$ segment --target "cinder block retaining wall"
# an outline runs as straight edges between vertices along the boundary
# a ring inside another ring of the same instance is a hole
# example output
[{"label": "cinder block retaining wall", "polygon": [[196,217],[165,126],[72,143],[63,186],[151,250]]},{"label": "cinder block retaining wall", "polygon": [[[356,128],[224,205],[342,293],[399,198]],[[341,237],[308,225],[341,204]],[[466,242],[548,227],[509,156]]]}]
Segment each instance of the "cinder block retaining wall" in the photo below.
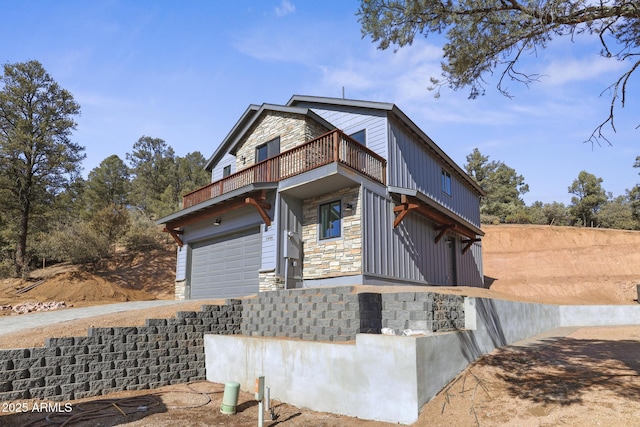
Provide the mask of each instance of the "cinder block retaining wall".
[{"label": "cinder block retaining wall", "polygon": [[439,294],[428,292],[374,293],[355,293],[355,287],[343,286],[341,287],[283,290],[259,293],[256,298],[243,300],[242,335],[251,336],[280,337],[296,338],[311,341],[350,341],[355,339],[357,333],[367,333],[380,334],[382,328],[392,328],[397,335],[407,329],[429,332],[440,332],[463,329],[465,325],[464,314],[464,300],[463,296]]},{"label": "cinder block retaining wall", "polygon": [[107,394],[118,391],[155,388],[167,385],[205,379],[203,333],[227,334],[240,334],[242,307],[240,300],[228,300],[225,305],[204,305],[201,312],[178,312],[175,319],[148,319],[145,327],[90,328],[88,337],[48,338],[44,348],[0,350],[0,401],[32,398],[37,399],[68,400]]},{"label": "cinder block retaining wall", "polygon": [[352,341],[360,333],[380,334],[382,328],[390,328],[400,335],[404,329],[440,332],[464,328],[464,301],[462,296],[407,292],[389,294],[367,293],[356,294],[353,287],[343,287],[285,290],[259,293],[256,298],[227,300],[224,305],[204,305],[201,312],[178,312],[175,319],[148,319],[145,327],[90,328],[87,337],[49,338],[44,348],[0,350],[0,401],[28,398],[60,400],[70,400],[128,390],[151,389],[167,385],[205,379],[204,334],[286,337],[312,341]]}]

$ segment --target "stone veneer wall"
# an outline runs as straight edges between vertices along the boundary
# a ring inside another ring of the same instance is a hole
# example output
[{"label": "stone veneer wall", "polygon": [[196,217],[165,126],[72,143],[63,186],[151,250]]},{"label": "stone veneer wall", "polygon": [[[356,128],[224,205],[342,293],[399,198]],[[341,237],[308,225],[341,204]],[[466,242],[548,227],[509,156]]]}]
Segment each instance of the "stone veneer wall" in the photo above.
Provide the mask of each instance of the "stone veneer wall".
[{"label": "stone veneer wall", "polygon": [[186,280],[181,280],[179,281],[175,281],[174,296],[175,300],[186,300]]},{"label": "stone veneer wall", "polygon": [[271,270],[273,271],[259,272],[259,292],[274,291],[280,288],[284,287],[284,278],[280,277],[276,275],[275,270]]},{"label": "stone veneer wall", "polygon": [[[304,249],[303,274],[304,280],[354,275],[362,273],[362,218],[359,187],[349,187],[336,192],[303,201],[302,243]],[[338,238],[325,240],[319,240],[318,236],[319,218],[319,206],[324,203],[330,202],[336,200],[342,200],[342,236]],[[352,204],[354,209],[350,212],[345,212],[346,203]]]},{"label": "stone veneer wall", "polygon": [[355,287],[335,287],[283,290],[260,293],[254,298],[227,300],[224,305],[203,305],[200,312],[190,311],[178,312],[176,319],[148,319],[145,327],[90,328],[87,337],[48,338],[44,348],[0,350],[0,401],[34,399],[70,400],[128,390],[153,389],[166,385],[205,380],[204,334],[241,334],[253,336],[285,337],[313,341],[351,341],[359,333],[379,334],[383,328],[391,328],[398,334],[405,329],[438,332],[464,328],[464,300],[462,296],[436,294],[432,292],[374,293],[355,293]]},{"label": "stone veneer wall", "polygon": [[[268,111],[259,119],[242,142],[236,154],[236,170],[238,171],[255,164],[255,148],[277,137],[280,137],[280,151],[282,152],[304,143],[329,131],[324,127],[302,115],[282,112]],[[242,160],[243,156],[245,159],[244,163]]]}]

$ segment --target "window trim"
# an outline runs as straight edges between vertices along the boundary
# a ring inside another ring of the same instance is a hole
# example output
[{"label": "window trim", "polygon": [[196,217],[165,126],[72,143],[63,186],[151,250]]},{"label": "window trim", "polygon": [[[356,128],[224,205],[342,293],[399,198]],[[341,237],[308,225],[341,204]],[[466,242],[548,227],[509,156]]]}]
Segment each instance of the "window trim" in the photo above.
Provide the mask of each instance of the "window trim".
[{"label": "window trim", "polygon": [[[342,199],[333,200],[318,204],[318,241],[329,241],[339,239],[343,237],[343,213],[342,202]],[[323,238],[323,222],[322,217],[323,207],[328,206],[327,212],[330,212],[334,205],[337,205],[339,208],[339,212],[340,216],[338,220],[339,222],[338,230],[338,235],[334,236],[330,235]]]},{"label": "window trim", "polygon": [[443,168],[441,168],[441,188],[442,192],[450,197],[452,197],[452,178],[450,172],[449,172]]},{"label": "window trim", "polygon": [[230,175],[231,175],[231,165],[228,165],[223,167],[223,174],[222,172],[223,178],[225,178]]}]

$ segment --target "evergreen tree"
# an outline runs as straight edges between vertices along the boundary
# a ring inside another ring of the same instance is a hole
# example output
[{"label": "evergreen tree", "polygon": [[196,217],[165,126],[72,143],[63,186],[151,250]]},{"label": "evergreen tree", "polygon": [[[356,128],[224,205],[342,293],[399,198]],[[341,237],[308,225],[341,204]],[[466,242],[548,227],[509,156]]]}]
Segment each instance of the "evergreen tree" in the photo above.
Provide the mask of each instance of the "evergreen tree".
[{"label": "evergreen tree", "polygon": [[511,215],[517,215],[519,211],[526,206],[521,196],[530,190],[524,181],[524,177],[520,175],[512,168],[500,161],[489,161],[489,156],[482,155],[476,147],[466,158],[467,162],[464,166],[466,171],[483,189],[488,194],[482,200],[480,206],[481,213],[486,219],[495,218],[500,222],[505,222],[507,217]]},{"label": "evergreen tree", "polygon": [[95,168],[90,172],[86,183],[85,198],[89,215],[92,215],[107,207],[112,206],[120,209],[126,207],[129,202],[130,182],[129,169],[123,161],[116,155],[112,155],[101,162],[99,166]]},{"label": "evergreen tree", "polygon": [[157,216],[157,208],[161,201],[161,196],[177,179],[177,171],[174,150],[164,140],[143,135],[133,146],[133,152],[126,155],[127,159],[130,163],[132,176],[132,188],[131,203],[141,209],[149,216]]},{"label": "evergreen tree", "polygon": [[578,176],[567,190],[574,195],[571,199],[572,203],[569,209],[573,222],[586,227],[589,226],[593,227],[597,225],[597,217],[598,213],[602,207],[607,201],[607,196],[605,191],[602,186],[603,179],[596,176],[585,171],[581,171]]},{"label": "evergreen tree", "polygon": [[469,88],[470,97],[474,98],[485,92],[486,76],[497,73],[500,77],[496,88],[509,97],[507,86],[511,80],[528,84],[538,80],[539,75],[528,73],[518,68],[527,54],[534,54],[547,47],[554,37],[573,38],[583,34],[593,36],[595,51],[608,60],[627,64],[627,70],[609,87],[612,97],[608,118],[590,136],[595,139],[602,137],[602,127],[609,122],[613,126],[614,107],[619,103],[624,108],[626,88],[632,74],[640,65],[640,8],[637,1],[617,0],[594,2],[581,0],[499,1],[470,0],[464,1],[385,0],[362,0],[358,13],[363,35],[371,36],[381,49],[411,45],[416,35],[442,34],[446,40],[443,50],[442,78],[432,78],[435,88],[447,86],[455,90]]},{"label": "evergreen tree", "polygon": [[8,228],[4,231],[11,233],[9,241],[16,242],[14,261],[14,272],[16,276],[26,276],[28,264],[28,241],[32,220],[50,207],[54,196],[72,182],[79,175],[84,147],[70,141],[70,136],[76,125],[74,118],[80,111],[80,106],[74,101],[73,96],[54,81],[38,61],[3,65],[4,74],[0,78],[3,86],[0,92],[0,189],[0,210]]}]

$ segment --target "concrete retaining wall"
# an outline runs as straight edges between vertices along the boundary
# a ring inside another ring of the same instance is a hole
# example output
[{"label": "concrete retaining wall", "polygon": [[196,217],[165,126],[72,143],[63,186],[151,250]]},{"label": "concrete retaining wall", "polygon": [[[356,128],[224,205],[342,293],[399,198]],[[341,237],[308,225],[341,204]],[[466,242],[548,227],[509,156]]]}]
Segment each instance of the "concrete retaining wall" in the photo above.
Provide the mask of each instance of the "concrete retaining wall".
[{"label": "concrete retaining wall", "polygon": [[369,334],[357,334],[355,344],[316,343],[286,340],[266,340],[258,337],[205,335],[206,380],[217,382],[239,381],[243,390],[252,390],[256,376],[265,375],[267,384],[271,389],[271,397],[302,407],[367,419],[409,424],[417,420],[420,408],[434,396],[472,361],[496,348],[563,326],[587,326],[607,324],[640,324],[640,306],[617,306],[597,307],[558,306],[485,299],[467,298],[464,303],[465,311],[464,322],[467,330],[435,334],[431,336],[392,336]]}]

